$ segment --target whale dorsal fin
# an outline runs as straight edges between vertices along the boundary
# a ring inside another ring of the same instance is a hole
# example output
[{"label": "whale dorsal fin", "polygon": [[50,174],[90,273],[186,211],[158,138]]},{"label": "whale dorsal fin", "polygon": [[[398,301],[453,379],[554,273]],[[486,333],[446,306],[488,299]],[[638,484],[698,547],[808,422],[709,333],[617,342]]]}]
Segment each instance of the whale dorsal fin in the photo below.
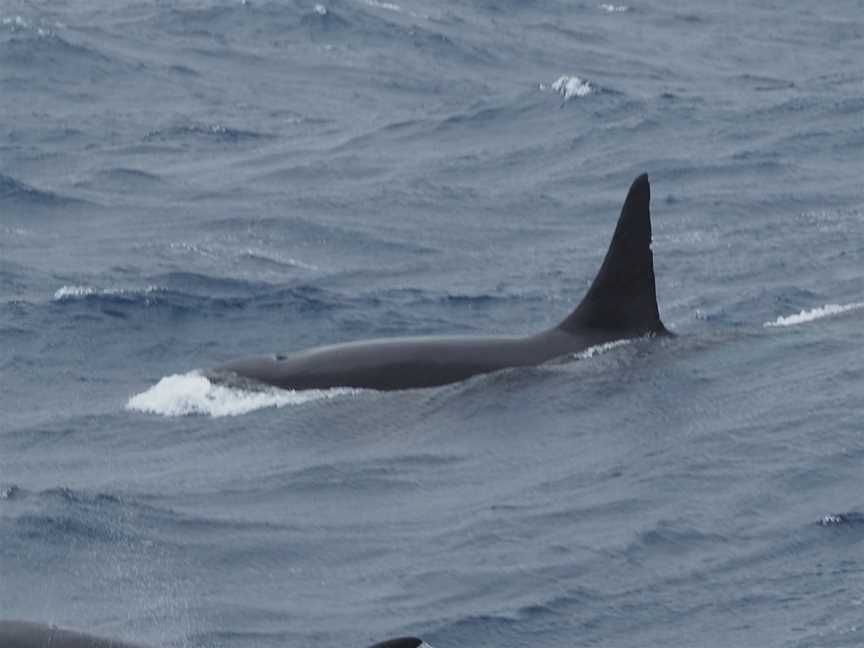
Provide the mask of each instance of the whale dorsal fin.
[{"label": "whale dorsal fin", "polygon": [[651,247],[650,186],[647,174],[643,174],[634,180],[627,195],[611,242],[602,265],[591,286],[580,304],[558,327],[572,334],[586,329],[610,330],[635,335],[650,333],[662,334],[667,332],[660,319],[657,305],[653,259]]}]

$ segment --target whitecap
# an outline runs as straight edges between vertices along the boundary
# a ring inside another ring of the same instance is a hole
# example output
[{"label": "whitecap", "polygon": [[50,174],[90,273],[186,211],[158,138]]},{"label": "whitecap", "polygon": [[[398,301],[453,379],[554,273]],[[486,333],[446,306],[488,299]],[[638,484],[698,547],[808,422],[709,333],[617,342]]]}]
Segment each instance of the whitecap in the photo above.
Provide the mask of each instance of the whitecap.
[{"label": "whitecap", "polygon": [[84,286],[69,286],[65,285],[55,291],[53,299],[57,301],[76,298],[85,297],[96,293],[96,290],[90,287]]},{"label": "whitecap", "polygon": [[18,494],[20,490],[18,486],[14,484],[6,487],[0,488],[0,500],[9,500],[14,498]]},{"label": "whitecap", "polygon": [[30,235],[30,231],[21,227],[16,227],[2,226],[0,228],[0,232],[5,235],[12,237],[12,236],[23,237]]},{"label": "whitecap", "polygon": [[[565,101],[569,100],[574,97],[583,97],[592,93],[593,89],[589,82],[579,78],[578,76],[569,76],[563,75],[550,85],[551,90],[557,92],[563,96]],[[540,85],[541,90],[546,90],[547,86],[544,84]]]},{"label": "whitecap", "polygon": [[784,327],[797,325],[859,309],[864,308],[864,302],[858,302],[843,305],[835,304],[828,304],[820,307],[802,311],[796,314],[778,317],[777,319],[770,322],[766,322],[762,325],[767,328],[774,327]]},{"label": "whitecap", "polygon": [[819,524],[822,526],[838,526],[842,524],[846,521],[846,517],[841,514],[827,514],[820,519]]},{"label": "whitecap", "polygon": [[629,6],[621,5],[616,5],[605,3],[598,6],[605,11],[611,13],[615,13],[626,12],[630,10]]},{"label": "whitecap", "polygon": [[372,7],[392,11],[398,12],[402,12],[402,7],[394,3],[386,2],[382,2],[378,0],[361,0],[362,3]]},{"label": "whitecap", "polygon": [[4,17],[0,20],[0,24],[10,27],[13,31],[17,28],[18,29],[28,29],[31,24],[19,15],[16,16]]},{"label": "whitecap", "polygon": [[607,352],[615,348],[629,344],[634,340],[630,339],[621,339],[589,347],[579,352],[574,354],[574,358],[579,359],[588,359]]},{"label": "whitecap", "polygon": [[53,301],[65,301],[75,299],[85,298],[92,295],[103,295],[110,296],[136,294],[148,295],[159,290],[159,286],[149,285],[142,289],[112,288],[97,289],[89,286],[71,285],[65,285],[54,292]]},{"label": "whitecap", "polygon": [[254,391],[215,384],[197,370],[184,374],[176,374],[164,377],[156,384],[143,392],[129,398],[125,406],[127,410],[172,417],[194,415],[204,415],[213,417],[236,416],[260,409],[274,407],[278,408],[333,398],[358,391],[345,388],[295,391],[268,387]]},{"label": "whitecap", "polygon": [[[0,18],[0,25],[8,28],[13,33],[24,31],[34,32],[41,37],[47,37],[55,35],[51,30],[45,27],[33,25],[31,22],[19,15],[15,16],[8,16]],[[59,27],[59,23],[55,24]]]}]

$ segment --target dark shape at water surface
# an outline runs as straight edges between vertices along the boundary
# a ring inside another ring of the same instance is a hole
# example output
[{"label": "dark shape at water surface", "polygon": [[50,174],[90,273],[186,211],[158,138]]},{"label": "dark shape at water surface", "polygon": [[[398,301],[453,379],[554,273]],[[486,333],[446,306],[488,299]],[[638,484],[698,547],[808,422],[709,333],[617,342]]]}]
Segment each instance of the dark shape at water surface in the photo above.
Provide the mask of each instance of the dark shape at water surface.
[{"label": "dark shape at water surface", "polygon": [[53,626],[21,621],[0,621],[0,645],[4,648],[144,648],[141,645],[117,640],[98,637],[83,633],[59,628]]},{"label": "dark shape at water surface", "polygon": [[424,643],[421,639],[414,637],[401,637],[383,641],[375,644],[368,648],[419,648]]},{"label": "dark shape at water surface", "polygon": [[[54,626],[22,621],[0,621],[0,647],[5,648],[146,648],[141,644],[133,643],[95,636],[75,631],[58,628]],[[423,643],[420,639],[409,637],[388,640],[375,644],[369,648],[417,648]]]},{"label": "dark shape at water surface", "polygon": [[523,336],[454,336],[393,338],[352,342],[314,348],[297,352],[239,359],[212,370],[209,375],[215,380],[228,381],[237,376],[288,389],[322,389],[334,387],[349,387],[388,390],[428,387],[460,381],[473,376],[512,367],[535,365],[606,342],[649,334],[667,334],[658,312],[651,245],[650,190],[648,176],[643,174],[633,182],[624,203],[615,232],[603,263],[585,297],[572,313],[558,326],[535,335]]}]

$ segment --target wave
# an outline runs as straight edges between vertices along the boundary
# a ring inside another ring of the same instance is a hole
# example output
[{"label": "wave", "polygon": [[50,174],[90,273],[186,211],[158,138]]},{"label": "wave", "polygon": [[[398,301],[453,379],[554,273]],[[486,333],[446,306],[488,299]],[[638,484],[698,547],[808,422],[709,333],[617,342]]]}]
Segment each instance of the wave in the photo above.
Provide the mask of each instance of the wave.
[{"label": "wave", "polygon": [[[43,80],[37,71],[44,70],[45,76],[53,80],[52,86],[68,84],[72,85],[84,78],[102,78],[106,72],[120,68],[128,69],[127,65],[120,59],[104,53],[92,45],[82,42],[82,34],[65,30],[65,25],[57,22],[30,21],[20,16],[0,17],[0,26],[4,27],[11,33],[11,37],[0,40],[0,57],[7,63],[11,63],[10,70],[22,73],[20,78],[35,79],[34,84]],[[58,74],[61,69],[69,75]]]},{"label": "wave", "polygon": [[314,271],[320,270],[317,266],[303,262],[292,257],[287,257],[280,255],[269,253],[259,249],[248,248],[238,256],[243,259],[263,265],[274,266],[278,268],[297,268],[305,270]]},{"label": "wave", "polygon": [[733,76],[734,81],[748,87],[757,92],[767,92],[791,89],[795,87],[795,82],[790,80],[755,74],[746,73]]},{"label": "wave", "polygon": [[[397,12],[404,12],[403,8],[399,5],[391,2],[382,2],[378,0],[358,0],[362,3],[368,6],[379,9]],[[415,13],[410,15],[416,15]]]},{"label": "wave", "polygon": [[857,526],[864,525],[864,514],[857,512],[847,512],[849,513],[829,514],[822,517],[817,523],[821,526],[827,527],[848,526]]},{"label": "wave", "polygon": [[0,174],[0,203],[7,201],[21,202],[32,205],[58,207],[86,203],[83,200],[66,196],[50,191],[37,188],[4,174]]},{"label": "wave", "polygon": [[552,91],[561,95],[566,102],[574,98],[578,98],[585,97],[597,91],[588,81],[574,75],[573,76],[561,75],[555,81],[548,85],[544,83],[540,83],[539,88],[542,91]]},{"label": "wave", "polygon": [[483,292],[470,293],[466,292],[453,292],[446,290],[423,289],[414,287],[400,287],[385,289],[371,293],[378,300],[382,299],[405,308],[423,306],[455,306],[461,308],[479,308],[501,304],[520,303],[542,303],[547,302],[549,298],[547,294],[538,290],[533,291],[506,290],[499,293]]},{"label": "wave", "polygon": [[307,284],[288,286],[261,282],[245,281],[199,275],[192,273],[169,273],[151,277],[154,283],[141,287],[118,286],[100,287],[89,285],[65,285],[55,290],[51,303],[56,307],[88,315],[100,312],[117,317],[127,317],[145,310],[166,312],[173,315],[212,312],[233,312],[244,309],[269,311],[282,310],[294,313],[317,313],[352,307],[363,307],[375,302],[375,298],[368,295],[352,295],[323,289]]},{"label": "wave", "polygon": [[403,21],[399,19],[402,14],[428,21],[429,16],[412,12],[403,12],[393,3],[361,0],[362,4],[375,9],[387,9],[386,15],[383,11],[370,12],[362,10],[359,6],[341,5],[337,9],[320,4],[315,5],[314,9],[301,17],[300,24],[307,37],[313,40],[327,38],[327,45],[362,38],[373,44],[375,48],[397,52],[402,60],[412,52],[430,56],[439,61],[449,61],[461,64],[494,64],[499,61],[499,54],[491,49],[476,44],[450,30],[446,31],[434,28],[441,23],[425,24],[418,21]]},{"label": "wave", "polygon": [[629,6],[623,5],[617,5],[606,3],[599,5],[600,9],[609,13],[617,13],[628,12],[631,10]]},{"label": "wave", "polygon": [[93,176],[93,178],[76,183],[75,187],[81,189],[90,189],[102,191],[111,190],[122,192],[136,191],[147,192],[160,191],[169,184],[159,175],[138,169],[121,167],[117,167],[100,171]]},{"label": "wave", "polygon": [[864,302],[857,302],[843,305],[835,304],[829,304],[819,307],[807,310],[803,310],[796,314],[785,316],[781,316],[774,320],[763,324],[765,328],[793,326],[844,313],[864,308]]},{"label": "wave", "polygon": [[9,16],[0,17],[0,26],[6,28],[9,32],[14,34],[23,32],[32,33],[40,37],[46,37],[54,35],[54,31],[51,28],[44,25],[37,25],[19,15]]},{"label": "wave", "polygon": [[143,138],[145,142],[174,142],[187,139],[192,139],[216,141],[223,143],[233,144],[247,142],[255,142],[273,137],[268,134],[246,129],[230,127],[218,122],[213,123],[195,123],[171,126],[152,130],[145,134]]},{"label": "wave", "polygon": [[263,408],[278,408],[334,398],[358,392],[352,389],[307,390],[303,391],[284,390],[273,387],[264,387],[259,390],[242,389],[213,383],[197,370],[184,374],[177,374],[164,377],[155,385],[141,393],[130,397],[125,407],[127,410],[170,417],[197,415],[209,416],[214,418],[241,415]]},{"label": "wave", "polygon": [[86,298],[93,296],[123,296],[146,295],[156,292],[160,289],[156,286],[148,286],[142,289],[111,288],[99,289],[88,286],[72,285],[65,285],[56,290],[53,297],[54,301],[63,301]]},{"label": "wave", "polygon": [[39,491],[30,491],[14,485],[0,490],[0,500],[28,500],[30,505],[13,509],[10,518],[14,523],[15,532],[31,540],[36,539],[47,544],[65,544],[78,541],[102,543],[130,542],[133,538],[124,527],[123,518],[129,506],[122,498],[106,493],[92,492],[62,487],[57,487]]},{"label": "wave", "polygon": [[5,487],[0,487],[0,501],[15,499],[21,494],[21,490],[19,486],[13,484]]}]

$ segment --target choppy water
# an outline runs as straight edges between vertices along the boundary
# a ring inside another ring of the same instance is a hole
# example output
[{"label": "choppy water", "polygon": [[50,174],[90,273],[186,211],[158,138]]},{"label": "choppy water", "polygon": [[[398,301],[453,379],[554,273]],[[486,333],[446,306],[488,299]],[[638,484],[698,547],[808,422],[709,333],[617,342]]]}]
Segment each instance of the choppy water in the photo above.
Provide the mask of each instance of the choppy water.
[{"label": "choppy water", "polygon": [[[864,219],[864,5],[861,1],[686,3],[332,1],[35,2],[2,0],[0,18],[0,616],[55,623],[165,646],[261,647],[356,646],[398,634],[420,634],[437,648],[617,646],[856,646],[864,642],[862,354]],[[195,372],[233,357],[358,338],[400,334],[528,332],[552,325],[576,303],[599,265],[629,182],[643,170],[651,174],[659,306],[675,340],[637,340],[547,367],[508,371],[441,388],[394,393],[238,391],[212,385]]]}]

